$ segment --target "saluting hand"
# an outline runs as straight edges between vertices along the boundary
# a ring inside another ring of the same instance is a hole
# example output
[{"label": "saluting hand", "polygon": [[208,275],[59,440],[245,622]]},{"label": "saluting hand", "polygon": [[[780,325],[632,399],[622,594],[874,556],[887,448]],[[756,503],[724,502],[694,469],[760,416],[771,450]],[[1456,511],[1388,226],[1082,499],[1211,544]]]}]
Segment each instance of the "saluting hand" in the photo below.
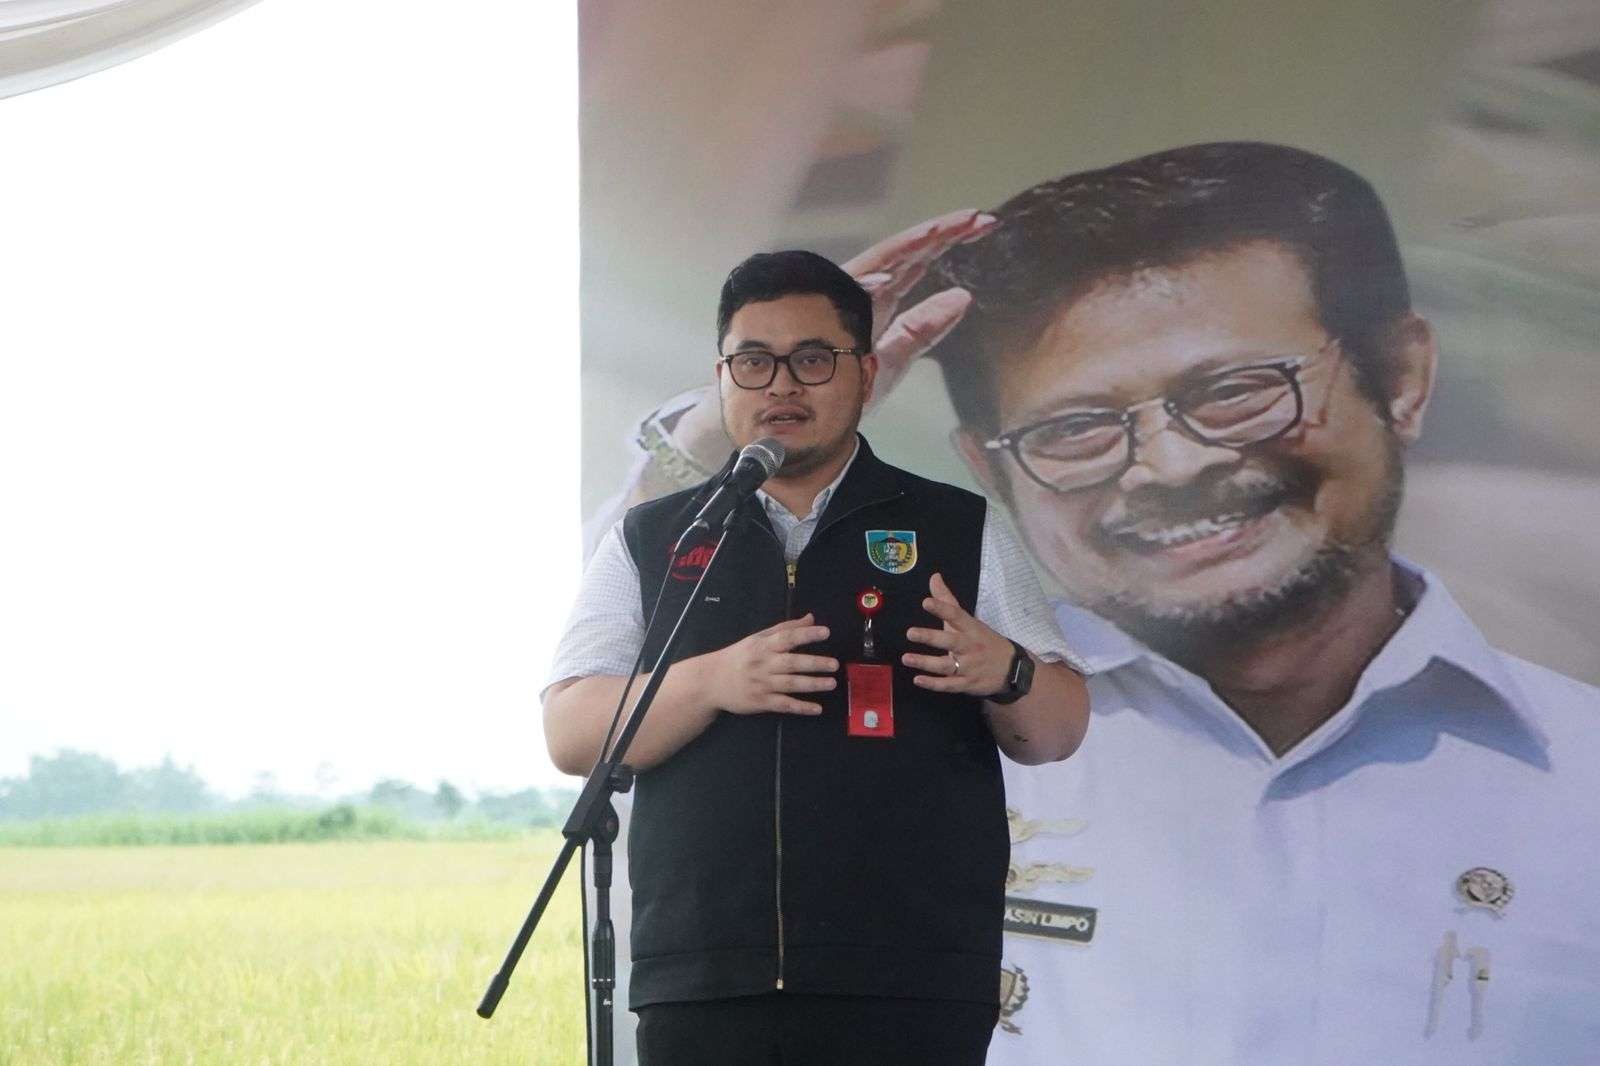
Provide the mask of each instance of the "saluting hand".
[{"label": "saluting hand", "polygon": [[923,601],[923,608],[943,622],[941,630],[913,627],[907,630],[908,641],[943,650],[944,655],[904,654],[901,659],[905,665],[921,672],[913,676],[913,682],[920,687],[938,692],[959,693],[983,697],[997,693],[1005,688],[1014,648],[1008,640],[964,610],[948,588],[941,575],[934,573],[930,579],[930,597]]},{"label": "saluting hand", "polygon": [[973,297],[962,288],[945,288],[903,311],[899,304],[922,279],[935,259],[956,245],[976,240],[991,232],[997,224],[993,216],[968,208],[921,222],[875,244],[841,265],[867,290],[873,300],[874,348],[880,364],[869,408],[888,395],[916,359],[944,339],[964,317]]},{"label": "saluting hand", "polygon": [[834,690],[837,680],[829,675],[837,672],[840,664],[833,658],[794,652],[796,648],[826,639],[830,630],[815,623],[812,613],[800,618],[784,621],[747,637],[711,655],[715,665],[709,688],[722,709],[735,714],[782,713],[817,715],[823,710],[818,704],[798,699],[792,694]]}]

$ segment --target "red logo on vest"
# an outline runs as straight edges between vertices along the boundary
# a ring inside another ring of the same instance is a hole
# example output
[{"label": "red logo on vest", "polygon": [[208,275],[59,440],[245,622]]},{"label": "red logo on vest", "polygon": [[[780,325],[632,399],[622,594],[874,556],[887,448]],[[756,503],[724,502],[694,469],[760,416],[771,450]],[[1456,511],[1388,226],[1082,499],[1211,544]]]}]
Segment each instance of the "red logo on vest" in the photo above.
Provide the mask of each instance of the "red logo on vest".
[{"label": "red logo on vest", "polygon": [[715,541],[706,541],[686,547],[681,553],[672,558],[669,569],[670,575],[675,581],[695,583],[701,578],[710,562],[715,549]]}]

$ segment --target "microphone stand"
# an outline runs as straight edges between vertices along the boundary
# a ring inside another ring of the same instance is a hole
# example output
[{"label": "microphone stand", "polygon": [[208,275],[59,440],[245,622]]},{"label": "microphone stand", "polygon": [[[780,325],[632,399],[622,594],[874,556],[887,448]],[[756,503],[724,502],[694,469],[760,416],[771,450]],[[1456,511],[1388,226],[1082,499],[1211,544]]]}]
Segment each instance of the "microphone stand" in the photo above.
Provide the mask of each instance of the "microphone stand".
[{"label": "microphone stand", "polygon": [[[615,936],[610,914],[610,890],[612,879],[612,849],[620,825],[611,801],[613,794],[630,791],[635,773],[622,761],[662,682],[688,616],[740,512],[736,507],[723,521],[713,552],[657,657],[649,678],[609,753],[603,752],[590,772],[562,830],[565,841],[500,968],[491,981],[476,1011],[484,1019],[491,1018],[527,945],[575,854],[586,844],[591,846],[596,919],[590,947],[592,970],[586,995],[593,991],[594,1036],[591,1066],[613,1066],[613,998],[615,987]],[[687,529],[673,550],[674,557],[695,526],[706,527],[701,519]]]}]

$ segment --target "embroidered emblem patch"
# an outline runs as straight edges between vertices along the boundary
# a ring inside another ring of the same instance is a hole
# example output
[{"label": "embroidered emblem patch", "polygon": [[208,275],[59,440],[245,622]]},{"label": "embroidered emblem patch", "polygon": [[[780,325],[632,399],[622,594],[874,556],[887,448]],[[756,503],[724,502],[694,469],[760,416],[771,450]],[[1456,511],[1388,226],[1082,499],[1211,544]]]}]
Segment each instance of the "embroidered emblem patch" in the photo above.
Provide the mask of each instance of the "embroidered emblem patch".
[{"label": "embroidered emblem patch", "polygon": [[877,569],[892,574],[906,573],[915,567],[918,557],[915,531],[898,530],[868,530],[866,534],[866,549],[869,560]]},{"label": "embroidered emblem patch", "polygon": [[1097,926],[1097,909],[1058,903],[1007,896],[1005,900],[1003,930],[1008,933],[1087,945],[1093,940]]},{"label": "embroidered emblem patch", "polygon": [[1000,977],[1000,1010],[999,1027],[1007,1033],[1020,1034],[1021,1028],[1015,1024],[1014,1015],[1020,1011],[1028,999],[1029,987],[1027,976],[1020,966],[1007,965],[1002,963]]}]

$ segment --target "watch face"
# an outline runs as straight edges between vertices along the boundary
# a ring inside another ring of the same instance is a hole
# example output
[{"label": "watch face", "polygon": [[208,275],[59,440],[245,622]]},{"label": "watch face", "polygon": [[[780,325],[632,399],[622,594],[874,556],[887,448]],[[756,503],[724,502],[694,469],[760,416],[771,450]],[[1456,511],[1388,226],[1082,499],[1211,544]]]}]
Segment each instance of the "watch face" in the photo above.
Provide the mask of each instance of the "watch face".
[{"label": "watch face", "polygon": [[987,698],[992,702],[1003,704],[1010,703],[1028,694],[1031,688],[1035,666],[1031,657],[1021,646],[1014,643],[1015,652],[1007,675],[1006,688]]},{"label": "watch face", "polygon": [[1034,672],[1034,664],[1032,658],[1025,653],[1019,653],[1014,663],[1011,681],[1011,688],[1020,694],[1025,694],[1030,690]]}]

